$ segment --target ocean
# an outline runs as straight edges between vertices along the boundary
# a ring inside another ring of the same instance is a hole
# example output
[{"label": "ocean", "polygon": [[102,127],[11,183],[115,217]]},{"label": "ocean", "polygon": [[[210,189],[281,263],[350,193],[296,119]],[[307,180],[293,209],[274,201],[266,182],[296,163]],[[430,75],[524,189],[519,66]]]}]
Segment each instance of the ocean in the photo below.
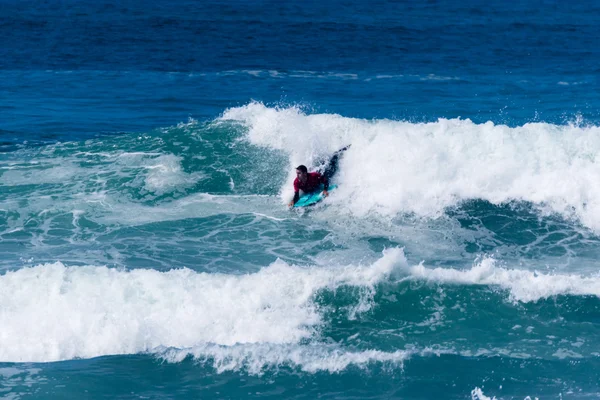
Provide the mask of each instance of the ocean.
[{"label": "ocean", "polygon": [[[473,399],[587,399],[600,397],[600,122],[598,22],[600,7],[597,2],[388,2],[188,1],[1,0],[0,11],[0,398],[7,399]],[[307,209],[288,209],[297,164],[317,169],[337,150],[349,145],[332,180],[338,187],[323,202]]]}]

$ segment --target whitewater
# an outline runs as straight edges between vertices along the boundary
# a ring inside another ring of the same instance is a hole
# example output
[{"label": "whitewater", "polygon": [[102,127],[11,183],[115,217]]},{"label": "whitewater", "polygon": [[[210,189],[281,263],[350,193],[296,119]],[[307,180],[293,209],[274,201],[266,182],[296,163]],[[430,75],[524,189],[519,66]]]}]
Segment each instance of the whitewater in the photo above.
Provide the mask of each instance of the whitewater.
[{"label": "whitewater", "polygon": [[[576,122],[563,126],[544,123],[530,123],[513,128],[491,122],[476,124],[467,119],[443,119],[429,123],[416,123],[388,120],[364,120],[328,114],[307,115],[296,107],[280,109],[267,107],[259,103],[252,103],[246,106],[227,110],[219,120],[240,122],[248,128],[248,138],[253,144],[283,151],[290,156],[288,181],[293,180],[293,166],[303,163],[315,165],[319,159],[348,144],[352,145],[343,158],[343,170],[337,178],[340,183],[337,198],[350,199],[347,211],[359,217],[372,213],[394,216],[399,213],[413,213],[425,217],[439,217],[445,209],[470,199],[479,199],[495,204],[514,202],[530,202],[544,211],[557,213],[566,218],[576,217],[587,227],[597,230],[600,226],[597,184],[600,170],[596,155],[600,149],[599,127],[585,126]],[[291,185],[287,184],[281,190],[282,197],[290,197]]]}]

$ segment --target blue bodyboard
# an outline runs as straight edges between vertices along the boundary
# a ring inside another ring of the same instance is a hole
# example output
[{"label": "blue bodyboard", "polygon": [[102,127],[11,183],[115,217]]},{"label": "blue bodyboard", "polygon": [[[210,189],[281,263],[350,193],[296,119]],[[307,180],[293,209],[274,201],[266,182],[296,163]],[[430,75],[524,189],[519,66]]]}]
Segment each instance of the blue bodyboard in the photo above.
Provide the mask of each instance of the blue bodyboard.
[{"label": "blue bodyboard", "polygon": [[[299,199],[294,205],[294,207],[305,207],[313,205],[320,201],[324,198],[323,193],[323,184],[319,189],[313,192],[302,195]],[[336,185],[330,185],[328,191],[329,193],[336,188]]]}]

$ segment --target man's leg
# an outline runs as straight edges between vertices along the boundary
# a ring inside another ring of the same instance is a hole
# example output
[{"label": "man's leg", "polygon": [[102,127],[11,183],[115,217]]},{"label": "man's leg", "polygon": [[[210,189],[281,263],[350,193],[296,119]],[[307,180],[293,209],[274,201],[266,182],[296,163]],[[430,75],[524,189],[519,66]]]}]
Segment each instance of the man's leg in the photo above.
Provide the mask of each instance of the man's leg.
[{"label": "man's leg", "polygon": [[325,168],[323,174],[327,179],[331,179],[336,172],[337,172],[339,160],[340,155],[350,147],[350,145],[347,146],[335,152],[330,159],[328,164]]}]

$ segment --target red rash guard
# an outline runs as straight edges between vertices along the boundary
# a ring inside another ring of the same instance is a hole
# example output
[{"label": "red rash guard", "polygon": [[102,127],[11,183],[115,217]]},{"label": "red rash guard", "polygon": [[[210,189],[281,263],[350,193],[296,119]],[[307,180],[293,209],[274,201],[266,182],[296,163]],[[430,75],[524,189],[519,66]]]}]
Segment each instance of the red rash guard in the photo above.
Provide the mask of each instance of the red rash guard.
[{"label": "red rash guard", "polygon": [[324,189],[327,190],[329,185],[328,184],[328,179],[324,176],[317,172],[311,172],[307,174],[307,179],[304,184],[300,183],[299,179],[297,177],[294,181],[294,190],[297,195],[300,189],[301,190],[306,193],[313,192],[319,188],[320,184],[324,184]]}]

